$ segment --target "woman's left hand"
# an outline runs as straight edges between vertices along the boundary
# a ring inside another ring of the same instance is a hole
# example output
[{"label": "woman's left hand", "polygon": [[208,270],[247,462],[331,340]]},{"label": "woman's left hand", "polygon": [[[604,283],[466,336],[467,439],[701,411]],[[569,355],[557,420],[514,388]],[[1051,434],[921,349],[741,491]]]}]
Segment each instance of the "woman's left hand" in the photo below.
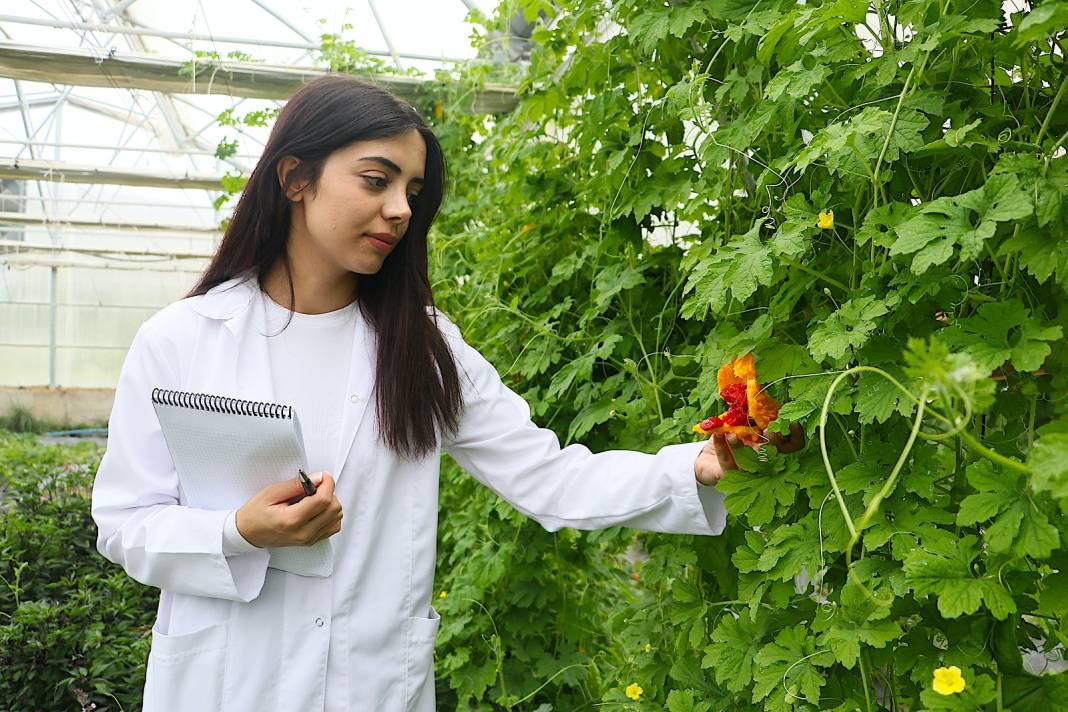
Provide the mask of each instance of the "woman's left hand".
[{"label": "woman's left hand", "polygon": [[[694,466],[697,480],[703,485],[714,485],[723,479],[727,471],[738,469],[732,448],[741,444],[733,435],[713,434],[700,452]],[[759,445],[754,445],[752,449],[758,449],[766,444],[776,447],[782,453],[794,452],[804,446],[804,432],[798,424],[790,424],[790,435],[785,438],[776,433],[768,433],[767,442]]]},{"label": "woman's left hand", "polygon": [[[697,480],[704,485],[714,485],[724,478],[727,471],[738,469],[732,450],[732,445],[723,434],[714,434],[709,439],[697,457],[694,467]],[[735,445],[738,441],[731,435],[732,440]]]}]

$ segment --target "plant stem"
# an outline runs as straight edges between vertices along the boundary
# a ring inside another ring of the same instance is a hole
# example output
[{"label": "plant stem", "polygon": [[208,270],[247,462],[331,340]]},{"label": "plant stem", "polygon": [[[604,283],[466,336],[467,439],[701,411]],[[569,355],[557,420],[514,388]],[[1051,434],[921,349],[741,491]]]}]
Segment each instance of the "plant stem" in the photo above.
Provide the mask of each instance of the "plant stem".
[{"label": "plant stem", "polygon": [[831,285],[840,289],[848,295],[851,291],[849,287],[841,282],[820,271],[803,264],[794,261],[786,257],[779,257],[780,261],[802,271],[817,277]]},{"label": "plant stem", "polygon": [[983,445],[973,436],[966,430],[960,430],[960,437],[968,447],[978,454],[1008,469],[1021,473],[1030,475],[1032,473],[1029,467],[1022,463],[1007,457],[990,449]]},{"label": "plant stem", "polygon": [[1066,68],[1060,86],[1046,115],[1035,140],[1035,144],[1040,144],[1052,117],[1058,106],[1068,86],[1068,68]]},{"label": "plant stem", "polygon": [[883,499],[891,493],[901,470],[906,462],[918,435],[923,418],[928,390],[925,388],[921,393],[913,426],[908,439],[899,456],[898,460],[879,493],[872,499],[862,516],[858,527],[861,532],[878,509]]},{"label": "plant stem", "polygon": [[866,657],[862,649],[859,654],[859,662],[867,712],[872,712],[873,708],[870,693],[870,686],[867,668]]},{"label": "plant stem", "polygon": [[[917,65],[913,64],[905,81],[891,120],[890,126],[885,139],[879,156],[873,169],[872,182],[876,207],[878,203],[880,188],[878,182],[881,165],[885,156],[895,128],[902,105],[909,88],[910,83],[917,70]],[[922,62],[926,62],[926,54]]]}]

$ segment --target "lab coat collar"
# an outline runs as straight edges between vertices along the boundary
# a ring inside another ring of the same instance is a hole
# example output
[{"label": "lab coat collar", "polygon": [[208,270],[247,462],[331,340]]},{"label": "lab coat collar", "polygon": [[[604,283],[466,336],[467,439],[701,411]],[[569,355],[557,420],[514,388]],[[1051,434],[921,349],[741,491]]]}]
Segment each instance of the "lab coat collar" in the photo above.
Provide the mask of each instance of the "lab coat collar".
[{"label": "lab coat collar", "polygon": [[[248,272],[218,285],[194,300],[193,309],[206,318],[221,320],[234,337],[237,350],[232,361],[234,365],[230,383],[236,384],[243,398],[274,402],[275,391],[271,375],[270,356],[263,327],[265,323],[262,300],[253,299],[262,292],[254,273]],[[348,459],[357,431],[365,419],[374,391],[375,340],[371,329],[361,313],[357,311],[357,320],[348,372],[345,376],[346,398],[334,473],[335,478],[341,473]],[[263,338],[245,339],[252,334]]]},{"label": "lab coat collar", "polygon": [[253,273],[249,272],[238,276],[217,285],[204,294],[194,300],[193,309],[204,317],[214,319],[229,320],[247,311],[253,296],[260,289]]}]

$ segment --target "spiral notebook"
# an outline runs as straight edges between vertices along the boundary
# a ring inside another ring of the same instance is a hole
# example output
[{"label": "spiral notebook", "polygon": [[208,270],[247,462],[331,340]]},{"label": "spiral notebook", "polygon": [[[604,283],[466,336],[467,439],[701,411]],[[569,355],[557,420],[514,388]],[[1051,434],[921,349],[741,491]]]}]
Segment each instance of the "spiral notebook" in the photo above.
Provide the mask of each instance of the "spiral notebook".
[{"label": "spiral notebook", "polygon": [[[296,477],[297,470],[307,465],[299,419],[292,406],[156,388],[152,390],[151,399],[178,474],[183,503],[195,507],[216,510],[237,509],[266,486]],[[308,576],[329,576],[333,564],[332,543],[327,538],[313,545],[270,548],[270,567]]]}]

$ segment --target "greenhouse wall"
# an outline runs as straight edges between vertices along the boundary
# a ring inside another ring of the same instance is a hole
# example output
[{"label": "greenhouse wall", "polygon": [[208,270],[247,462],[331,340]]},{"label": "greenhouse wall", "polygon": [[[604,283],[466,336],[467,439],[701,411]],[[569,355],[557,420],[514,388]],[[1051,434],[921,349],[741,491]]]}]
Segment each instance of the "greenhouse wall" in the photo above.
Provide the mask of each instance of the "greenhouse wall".
[{"label": "greenhouse wall", "polygon": [[[184,267],[179,271],[140,270],[109,268],[37,265],[3,270],[0,282],[0,323],[3,327],[0,343],[0,387],[37,386],[64,388],[113,388],[129,345],[140,324],[161,307],[185,295],[195,282],[199,271]],[[53,270],[55,274],[55,296],[53,305],[52,292]]]}]

